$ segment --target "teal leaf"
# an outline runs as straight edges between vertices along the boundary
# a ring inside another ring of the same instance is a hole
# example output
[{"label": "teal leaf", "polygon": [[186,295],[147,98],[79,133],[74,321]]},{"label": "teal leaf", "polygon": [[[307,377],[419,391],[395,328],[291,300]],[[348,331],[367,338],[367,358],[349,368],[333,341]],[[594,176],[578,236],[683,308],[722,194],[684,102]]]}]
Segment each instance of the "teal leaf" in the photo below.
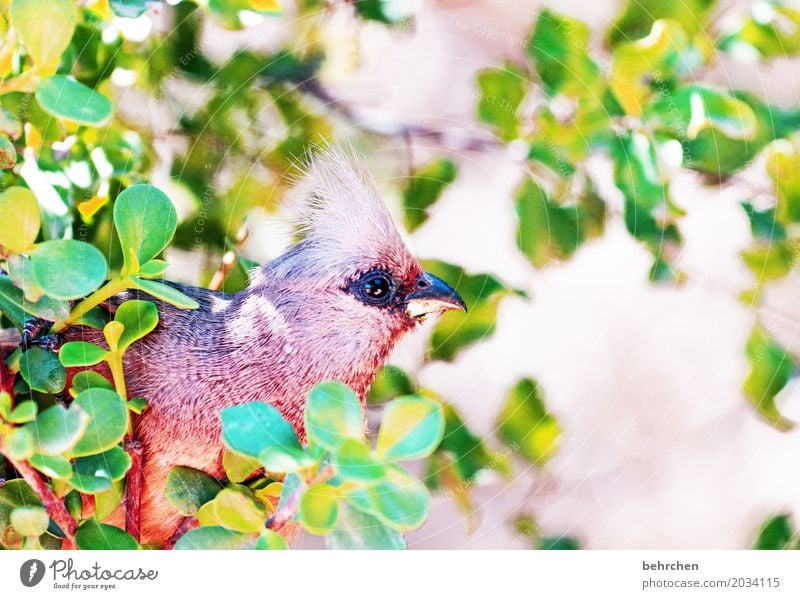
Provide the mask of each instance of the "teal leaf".
[{"label": "teal leaf", "polygon": [[57,75],[42,79],[39,83],[35,93],[36,100],[44,111],[54,116],[74,121],[80,124],[99,127],[109,120],[113,112],[113,107],[109,99],[98,92],[69,77]]},{"label": "teal leaf", "polygon": [[85,456],[106,451],[118,444],[123,439],[128,427],[128,412],[126,404],[116,392],[100,388],[90,388],[79,393],[73,401],[73,406],[77,407],[90,418],[88,426],[80,440],[71,448],[70,453],[73,457]]},{"label": "teal leaf", "polygon": [[31,266],[37,284],[48,296],[61,300],[79,299],[89,294],[102,284],[107,274],[107,263],[102,253],[91,244],[71,239],[63,239],[42,242],[31,254]]},{"label": "teal leaf", "polygon": [[342,383],[334,381],[328,381],[316,385],[309,394],[305,412],[306,430],[310,441],[329,451],[336,451],[346,439],[364,440],[364,418],[361,404],[352,390]]}]

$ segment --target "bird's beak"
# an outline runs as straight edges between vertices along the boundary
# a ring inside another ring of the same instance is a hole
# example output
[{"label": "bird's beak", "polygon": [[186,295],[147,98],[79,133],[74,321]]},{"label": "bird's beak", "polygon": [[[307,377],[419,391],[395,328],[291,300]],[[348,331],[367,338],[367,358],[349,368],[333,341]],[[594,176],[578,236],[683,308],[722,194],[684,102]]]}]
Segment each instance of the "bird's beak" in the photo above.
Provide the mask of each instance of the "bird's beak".
[{"label": "bird's beak", "polygon": [[466,304],[456,291],[441,279],[429,273],[423,273],[418,277],[414,290],[406,298],[407,314],[413,318],[421,318],[427,314],[444,312],[451,310],[460,310],[467,311]]}]

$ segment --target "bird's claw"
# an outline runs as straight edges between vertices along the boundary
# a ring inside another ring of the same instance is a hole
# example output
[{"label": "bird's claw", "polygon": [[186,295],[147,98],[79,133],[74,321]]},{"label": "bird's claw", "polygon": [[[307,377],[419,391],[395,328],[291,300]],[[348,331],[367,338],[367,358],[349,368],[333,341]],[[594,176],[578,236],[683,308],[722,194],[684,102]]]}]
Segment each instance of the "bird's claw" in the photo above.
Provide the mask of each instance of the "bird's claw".
[{"label": "bird's claw", "polygon": [[49,330],[53,323],[41,318],[34,318],[25,322],[22,330],[20,347],[24,353],[33,346],[52,351],[56,351],[64,342],[62,334],[44,334]]}]

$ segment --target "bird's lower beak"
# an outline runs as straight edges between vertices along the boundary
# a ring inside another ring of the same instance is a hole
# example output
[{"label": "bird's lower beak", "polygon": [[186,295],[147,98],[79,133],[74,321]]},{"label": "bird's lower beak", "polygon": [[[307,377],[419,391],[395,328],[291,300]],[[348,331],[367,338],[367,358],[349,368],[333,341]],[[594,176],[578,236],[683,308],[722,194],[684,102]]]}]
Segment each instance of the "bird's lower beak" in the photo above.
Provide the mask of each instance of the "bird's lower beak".
[{"label": "bird's lower beak", "polygon": [[429,273],[424,273],[419,276],[414,290],[406,298],[407,314],[414,318],[420,318],[428,314],[445,312],[451,310],[467,310],[466,304],[455,290],[442,280]]}]

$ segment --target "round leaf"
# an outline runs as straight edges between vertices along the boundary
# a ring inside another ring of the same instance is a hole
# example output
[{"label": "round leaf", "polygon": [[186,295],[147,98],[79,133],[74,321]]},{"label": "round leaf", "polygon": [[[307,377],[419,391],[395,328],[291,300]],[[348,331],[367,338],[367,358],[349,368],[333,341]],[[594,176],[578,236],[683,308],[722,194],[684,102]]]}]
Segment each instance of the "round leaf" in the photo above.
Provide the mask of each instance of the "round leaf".
[{"label": "round leaf", "polygon": [[278,410],[264,402],[253,402],[246,404],[226,408],[221,411],[223,440],[230,449],[246,456],[258,458],[265,448],[279,447],[302,452],[302,448],[293,427],[283,418]]},{"label": "round leaf", "polygon": [[139,264],[145,264],[161,253],[171,240],[175,232],[177,224],[177,214],[171,201],[161,190],[149,185],[136,185],[126,189],[117,197],[114,207],[114,221],[123,250],[126,267],[132,268],[128,254],[132,250]]},{"label": "round leaf", "polygon": [[418,396],[409,396],[394,400],[388,404],[385,410],[377,441],[377,452],[387,459],[391,460],[412,459],[426,457],[436,448],[441,440],[444,429],[444,418],[442,408],[437,402]]},{"label": "round leaf", "polygon": [[33,422],[24,426],[33,436],[35,452],[46,455],[55,455],[60,454],[72,448],[87,428],[89,419],[88,415],[83,411],[72,407],[68,409],[61,404],[57,404],[42,411]]},{"label": "round leaf", "polygon": [[112,116],[113,106],[108,98],[96,91],[71,78],[59,75],[55,75],[42,80],[37,87],[35,94],[36,99],[43,110],[54,116],[74,121],[80,124],[95,126],[101,126]]},{"label": "round leaf", "polygon": [[257,459],[243,455],[229,449],[225,449],[222,458],[222,463],[226,476],[231,482],[238,483],[245,481],[258,470],[262,467]]},{"label": "round leaf", "polygon": [[21,375],[32,389],[46,393],[57,393],[63,390],[66,380],[66,374],[55,353],[38,347],[33,347],[21,354],[19,366]]},{"label": "round leaf", "polygon": [[368,488],[369,497],[376,517],[395,530],[406,531],[415,529],[422,525],[429,513],[429,494],[424,485],[401,468],[396,466],[387,467],[387,475],[385,480]]},{"label": "round leaf", "polygon": [[287,542],[281,535],[274,531],[266,528],[260,535],[256,544],[256,549],[263,550],[288,550],[289,548]]},{"label": "round leaf", "polygon": [[80,474],[89,475],[103,478],[113,481],[121,480],[130,468],[132,464],[132,460],[129,453],[119,446],[115,446],[110,449],[102,453],[78,458],[74,460],[74,471]]},{"label": "round leaf", "polygon": [[364,440],[364,418],[362,408],[358,399],[353,391],[344,384],[334,381],[328,381],[316,385],[309,394],[305,412],[306,431],[310,440],[329,451],[335,451],[347,439]]},{"label": "round leaf", "polygon": [[116,392],[100,388],[90,388],[78,394],[73,403],[89,416],[89,424],[84,434],[70,452],[73,457],[83,456],[103,452],[112,448],[122,440],[126,432],[128,424],[128,412],[126,404]]},{"label": "round leaf", "polygon": [[39,67],[55,69],[72,38],[77,23],[77,12],[72,0],[13,0],[10,11],[12,23],[16,32],[34,63]]},{"label": "round leaf", "polygon": [[183,466],[176,466],[171,469],[168,475],[164,494],[166,498],[175,509],[184,516],[194,516],[200,507],[213,499],[222,489],[222,485],[214,478],[202,471]]},{"label": "round leaf", "polygon": [[41,222],[39,206],[35,196],[29,189],[17,186],[12,186],[5,190],[0,197],[0,245],[13,253],[22,253],[31,248],[38,234]]},{"label": "round leaf", "polygon": [[241,532],[259,532],[264,529],[267,516],[263,507],[250,493],[246,487],[237,486],[233,488],[226,488],[220,491],[214,499],[202,506],[198,512],[197,517],[201,525],[220,525],[230,530]]},{"label": "round leaf", "polygon": [[97,364],[103,360],[108,352],[103,348],[92,343],[80,341],[69,342],[64,344],[59,351],[59,359],[62,365],[66,367],[83,367]]},{"label": "round leaf", "polygon": [[39,454],[35,454],[30,457],[29,462],[32,466],[50,478],[65,480],[70,478],[72,474],[72,466],[68,460],[61,456],[50,456]]},{"label": "round leaf", "polygon": [[324,535],[330,533],[337,521],[339,512],[339,491],[334,486],[323,483],[310,486],[304,493],[299,504],[298,518],[308,532],[317,535]]},{"label": "round leaf", "polygon": [[70,239],[46,241],[37,247],[30,257],[34,276],[38,285],[48,296],[63,300],[79,299],[87,295],[99,287],[107,276],[107,266],[106,259],[98,249],[88,243]]},{"label": "round leaf", "polygon": [[382,480],[385,475],[384,465],[373,457],[367,445],[358,441],[346,440],[335,455],[335,463],[339,474],[345,479],[370,483]]},{"label": "round leaf", "polygon": [[18,534],[28,537],[38,537],[46,532],[50,520],[46,510],[42,507],[36,506],[28,507],[17,507],[12,510],[10,516],[11,525]]},{"label": "round leaf", "polygon": [[13,409],[6,419],[10,422],[20,424],[26,423],[34,420],[38,412],[38,406],[33,400],[27,400],[22,402]]},{"label": "round leaf", "polygon": [[90,519],[86,521],[77,529],[75,537],[78,548],[85,550],[132,550],[139,549],[139,546],[135,539],[123,530],[110,525],[99,523],[94,519]]},{"label": "round leaf", "polygon": [[189,531],[180,538],[173,548],[177,550],[204,550],[215,549],[219,550],[242,549],[254,549],[257,537],[253,534],[240,533],[228,530],[220,526],[204,526]]},{"label": "round leaf", "polygon": [[138,300],[129,300],[120,305],[115,315],[115,321],[122,323],[124,325],[124,329],[118,341],[118,347],[120,351],[124,351],[135,341],[145,336],[155,328],[158,322],[158,311],[156,306],[153,302]]}]

